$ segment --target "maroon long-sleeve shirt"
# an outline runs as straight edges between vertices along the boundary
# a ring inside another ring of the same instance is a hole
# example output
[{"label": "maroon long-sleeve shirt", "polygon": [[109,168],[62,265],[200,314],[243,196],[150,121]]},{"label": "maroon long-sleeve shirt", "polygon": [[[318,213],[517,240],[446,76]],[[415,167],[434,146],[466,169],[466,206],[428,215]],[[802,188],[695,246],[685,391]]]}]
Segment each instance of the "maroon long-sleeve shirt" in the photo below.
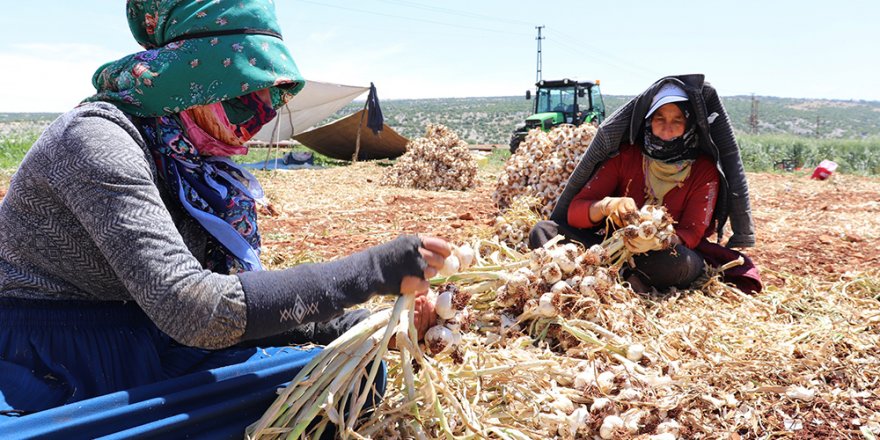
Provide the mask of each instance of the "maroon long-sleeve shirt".
[{"label": "maroon long-sleeve shirt", "polygon": [[[569,225],[579,228],[591,228],[597,226],[589,219],[589,209],[595,203],[605,197],[631,197],[640,208],[645,202],[645,177],[643,167],[643,154],[637,145],[623,145],[619,154],[603,163],[593,176],[575,197],[571,203],[567,215]],[[674,187],[664,196],[663,204],[677,223],[675,228],[684,245],[692,249],[696,247],[702,238],[712,234],[710,226],[718,193],[719,174],[711,159],[701,154],[692,165],[691,172],[681,187]]]}]

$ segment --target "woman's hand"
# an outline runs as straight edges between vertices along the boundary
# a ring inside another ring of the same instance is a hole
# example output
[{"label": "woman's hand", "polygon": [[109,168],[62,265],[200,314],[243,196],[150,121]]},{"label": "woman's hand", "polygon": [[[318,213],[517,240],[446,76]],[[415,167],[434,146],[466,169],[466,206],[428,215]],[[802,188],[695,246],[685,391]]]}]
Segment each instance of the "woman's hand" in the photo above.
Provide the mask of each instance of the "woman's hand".
[{"label": "woman's hand", "polygon": [[[624,238],[624,243],[627,249],[634,254],[642,254],[651,251],[663,249],[662,243],[655,238],[645,239],[637,236],[630,238]],[[673,248],[682,242],[680,238],[677,234],[673,234],[669,242],[669,249]]]},{"label": "woman's hand", "polygon": [[[415,298],[412,320],[417,333],[417,340],[412,342],[422,341],[429,328],[437,324],[437,317],[434,306],[435,297],[424,295],[420,295]],[[404,347],[398,346],[397,341],[398,336],[405,337],[406,340],[410,340],[409,336],[401,335],[400,332],[404,332],[408,335],[409,330],[405,327],[401,328],[399,323],[395,331],[392,335],[389,341],[389,347],[400,349]]]},{"label": "woman's hand", "polygon": [[624,243],[627,249],[634,254],[643,254],[652,251],[661,249],[662,245],[658,239],[654,238],[645,239],[638,236],[630,238],[624,238]]},{"label": "woman's hand", "polygon": [[410,294],[421,296],[428,292],[430,285],[427,280],[434,277],[443,266],[445,258],[451,254],[451,247],[446,241],[436,237],[426,236],[421,236],[422,246],[418,249],[421,255],[427,264],[422,278],[411,276],[405,276],[402,280],[400,288],[400,292],[405,295]]},{"label": "woman's hand", "polygon": [[422,295],[415,299],[415,306],[413,320],[418,335],[418,339],[422,340],[428,329],[437,324],[437,316],[435,310],[435,306],[432,298],[426,295]]},{"label": "woman's hand", "polygon": [[624,226],[621,218],[628,214],[638,212],[638,208],[633,198],[627,197],[605,197],[592,205],[589,211],[590,221],[595,224],[607,217],[611,219],[614,224],[619,227]]}]

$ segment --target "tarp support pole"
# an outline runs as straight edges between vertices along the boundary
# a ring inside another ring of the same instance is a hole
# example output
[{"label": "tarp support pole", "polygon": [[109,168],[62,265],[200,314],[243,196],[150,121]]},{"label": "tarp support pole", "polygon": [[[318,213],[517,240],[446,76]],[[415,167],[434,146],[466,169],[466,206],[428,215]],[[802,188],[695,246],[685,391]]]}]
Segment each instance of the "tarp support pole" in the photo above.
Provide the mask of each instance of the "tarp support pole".
[{"label": "tarp support pole", "polygon": [[[280,122],[280,118],[276,118],[275,125],[273,129],[273,134],[268,145],[266,158],[264,162],[263,171],[267,170],[269,157],[272,151],[273,144],[277,143],[279,135]],[[276,161],[275,166],[277,170],[277,163]]]},{"label": "tarp support pole", "polygon": [[367,113],[367,106],[369,102],[369,98],[365,103],[358,127],[357,132],[355,150],[352,158],[352,162],[356,163],[358,158],[360,146],[360,141],[362,128],[364,124],[364,118]]}]

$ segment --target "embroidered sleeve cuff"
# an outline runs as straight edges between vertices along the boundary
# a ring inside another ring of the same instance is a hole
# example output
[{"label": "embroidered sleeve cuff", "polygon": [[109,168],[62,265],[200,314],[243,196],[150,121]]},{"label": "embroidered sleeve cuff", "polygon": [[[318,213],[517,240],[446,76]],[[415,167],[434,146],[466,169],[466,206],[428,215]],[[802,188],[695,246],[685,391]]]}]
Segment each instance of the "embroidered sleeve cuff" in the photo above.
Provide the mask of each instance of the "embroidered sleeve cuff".
[{"label": "embroidered sleeve cuff", "polygon": [[278,334],[305,323],[325,321],[340,315],[344,308],[342,298],[332,289],[320,290],[321,270],[314,264],[306,264],[280,271],[245,272],[238,274],[244,291],[247,305],[247,321],[243,340],[262,338]]},{"label": "embroidered sleeve cuff", "polygon": [[367,301],[373,294],[398,294],[403,276],[421,276],[426,265],[418,250],[422,241],[416,236],[401,236],[393,241],[359,252],[345,258],[327,263],[305,264],[279,271],[246,272],[238,274],[244,291],[247,305],[247,322],[243,340],[267,337],[284,332],[293,327],[309,322],[323,322],[340,315],[345,308]]}]

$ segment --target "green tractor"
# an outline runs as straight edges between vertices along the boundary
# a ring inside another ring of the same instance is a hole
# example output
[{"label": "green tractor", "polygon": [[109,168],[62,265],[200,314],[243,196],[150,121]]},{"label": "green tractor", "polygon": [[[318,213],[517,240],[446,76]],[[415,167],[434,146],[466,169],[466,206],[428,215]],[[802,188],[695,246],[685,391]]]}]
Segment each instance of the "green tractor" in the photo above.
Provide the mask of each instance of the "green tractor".
[{"label": "green tractor", "polygon": [[[600,89],[599,82],[580,82],[568,79],[560,80],[542,80],[536,83],[536,96],[533,114],[526,119],[525,124],[514,131],[510,143],[510,150],[513,154],[531,129],[538,128],[548,131],[559,124],[568,124],[579,125],[587,122],[597,126],[605,119],[605,108]],[[531,99],[530,89],[525,95],[527,100]]]}]

